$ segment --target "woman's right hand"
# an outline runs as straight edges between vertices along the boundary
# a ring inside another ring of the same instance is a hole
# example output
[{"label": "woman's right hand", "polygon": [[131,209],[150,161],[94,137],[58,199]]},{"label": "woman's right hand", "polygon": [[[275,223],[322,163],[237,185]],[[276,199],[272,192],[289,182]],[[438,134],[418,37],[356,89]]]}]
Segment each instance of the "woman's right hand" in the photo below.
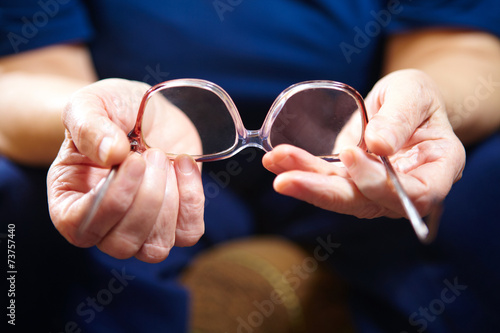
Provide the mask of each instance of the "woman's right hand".
[{"label": "woman's right hand", "polygon": [[[204,232],[204,196],[199,167],[192,158],[182,154],[172,161],[160,149],[147,149],[143,154],[131,153],[127,133],[133,128],[141,99],[148,87],[143,83],[119,79],[108,79],[97,82],[79,90],[72,97],[63,113],[63,121],[66,129],[65,138],[58,155],[50,168],[47,180],[49,209],[53,223],[60,233],[72,244],[82,247],[96,246],[102,251],[114,257],[122,259],[134,256],[143,261],[152,263],[164,260],[173,246],[190,246],[196,243]],[[192,145],[197,135],[193,133],[191,123],[173,109],[172,131],[165,133],[176,144]],[[82,224],[94,200],[98,187],[114,165],[120,165],[116,175],[106,193],[97,212],[89,224]]]}]

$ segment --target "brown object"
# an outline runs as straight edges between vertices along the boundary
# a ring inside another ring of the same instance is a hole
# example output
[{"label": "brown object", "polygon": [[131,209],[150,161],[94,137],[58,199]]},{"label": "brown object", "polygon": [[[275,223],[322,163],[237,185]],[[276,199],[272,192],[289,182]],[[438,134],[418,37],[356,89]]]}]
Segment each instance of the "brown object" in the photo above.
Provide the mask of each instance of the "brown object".
[{"label": "brown object", "polygon": [[347,297],[346,286],[331,272],[327,270],[312,256],[296,245],[284,239],[275,237],[259,237],[228,242],[205,252],[195,259],[182,276],[182,283],[189,289],[191,296],[191,317],[190,324],[192,333],[251,333],[266,332],[275,333],[288,332],[293,333],[316,332],[352,332],[351,320],[346,301]]}]

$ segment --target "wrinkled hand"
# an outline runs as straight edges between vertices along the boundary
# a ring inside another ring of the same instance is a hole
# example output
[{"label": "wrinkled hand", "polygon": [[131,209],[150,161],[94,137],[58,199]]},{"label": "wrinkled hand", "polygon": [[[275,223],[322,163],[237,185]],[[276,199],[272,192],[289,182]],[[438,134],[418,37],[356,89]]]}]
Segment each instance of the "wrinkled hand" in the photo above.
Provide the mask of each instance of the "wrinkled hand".
[{"label": "wrinkled hand", "polygon": [[[164,260],[173,246],[190,246],[197,242],[204,231],[203,215],[204,197],[199,168],[192,158],[185,155],[178,156],[174,161],[169,160],[163,152],[157,149],[147,149],[144,154],[131,153],[127,134],[134,126],[140,101],[148,86],[142,83],[118,79],[110,79],[98,82],[82,89],[73,95],[63,114],[63,121],[66,128],[66,138],[55,161],[50,168],[47,179],[49,208],[53,224],[70,243],[82,247],[96,246],[102,251],[114,257],[122,259],[134,256],[146,262],[158,262]],[[99,183],[104,181],[111,166],[120,165],[116,176],[109,188],[94,218],[86,227],[82,223],[91,205]],[[179,140],[189,134],[189,126],[182,117],[176,117],[171,130],[164,134],[176,142],[189,142],[189,140]]]},{"label": "wrinkled hand", "polygon": [[365,133],[365,142],[371,154],[355,146],[344,147],[339,155],[344,166],[334,163],[328,163],[292,146],[279,146],[264,156],[263,163],[266,168],[278,175],[275,180],[274,187],[276,191],[305,201],[325,209],[364,218],[372,218],[383,216],[396,218],[406,216],[394,189],[389,180],[384,165],[372,154],[389,156],[405,190],[423,217],[431,211],[433,204],[442,200],[448,193],[455,182],[460,179],[465,163],[465,154],[464,147],[454,133],[448,120],[444,102],[436,85],[425,73],[415,70],[402,70],[386,76],[379,81],[365,99],[369,120]]}]

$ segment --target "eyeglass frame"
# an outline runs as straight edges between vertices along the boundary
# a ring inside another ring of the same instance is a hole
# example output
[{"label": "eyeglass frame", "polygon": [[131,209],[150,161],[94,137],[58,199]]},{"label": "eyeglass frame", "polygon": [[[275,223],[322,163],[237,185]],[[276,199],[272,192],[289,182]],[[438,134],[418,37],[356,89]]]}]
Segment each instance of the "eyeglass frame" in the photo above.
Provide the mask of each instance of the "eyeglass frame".
[{"label": "eyeglass frame", "polygon": [[[244,125],[237,107],[228,93],[218,85],[209,81],[198,79],[191,79],[176,79],[160,83],[150,88],[144,95],[140,104],[135,125],[128,135],[132,151],[143,152],[149,147],[145,142],[142,136],[142,121],[148,101],[153,95],[159,91],[171,88],[184,87],[192,87],[207,90],[213,93],[223,101],[232,118],[236,131],[235,142],[231,147],[219,153],[196,155],[190,155],[196,162],[207,162],[221,160],[232,157],[245,148],[250,147],[256,147],[268,152],[274,149],[269,139],[274,122],[282,110],[289,98],[300,92],[311,89],[327,89],[339,91],[346,93],[354,99],[361,113],[361,135],[357,146],[364,147],[364,130],[368,122],[368,118],[362,97],[355,89],[348,85],[337,81],[321,80],[313,80],[300,82],[290,86],[281,92],[275,100],[269,110],[260,129],[258,130],[248,130]],[[337,154],[316,156],[329,162],[341,162]],[[168,158],[175,158],[176,154],[171,154],[167,153]]]}]

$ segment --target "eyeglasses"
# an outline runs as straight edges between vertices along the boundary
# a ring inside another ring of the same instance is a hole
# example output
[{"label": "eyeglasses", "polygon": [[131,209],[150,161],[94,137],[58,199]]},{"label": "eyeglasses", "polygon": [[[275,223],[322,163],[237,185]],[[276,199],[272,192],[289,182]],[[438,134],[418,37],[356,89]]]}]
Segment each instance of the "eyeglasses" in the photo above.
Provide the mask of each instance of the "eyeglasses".
[{"label": "eyeglasses", "polygon": [[[164,151],[170,159],[182,153],[190,155],[198,162],[216,161],[231,157],[246,147],[257,147],[267,152],[281,144],[288,144],[304,149],[313,155],[330,162],[340,162],[339,157],[340,150],[347,145],[356,145],[366,150],[363,135],[368,119],[363,99],[357,91],[348,85],[333,81],[308,81],[295,84],[286,89],[276,98],[259,130],[249,130],[244,127],[240,114],[228,93],[214,83],[198,79],[178,79],[161,83],[150,88],[144,95],[140,105],[135,126],[128,135],[132,151],[143,152],[149,148],[158,148]],[[390,179],[418,238],[425,243],[431,240],[432,235],[404,190],[387,156],[380,156]],[[83,223],[89,223],[95,214],[105,193],[115,174],[118,167],[114,167],[95,197],[94,202]]]}]

